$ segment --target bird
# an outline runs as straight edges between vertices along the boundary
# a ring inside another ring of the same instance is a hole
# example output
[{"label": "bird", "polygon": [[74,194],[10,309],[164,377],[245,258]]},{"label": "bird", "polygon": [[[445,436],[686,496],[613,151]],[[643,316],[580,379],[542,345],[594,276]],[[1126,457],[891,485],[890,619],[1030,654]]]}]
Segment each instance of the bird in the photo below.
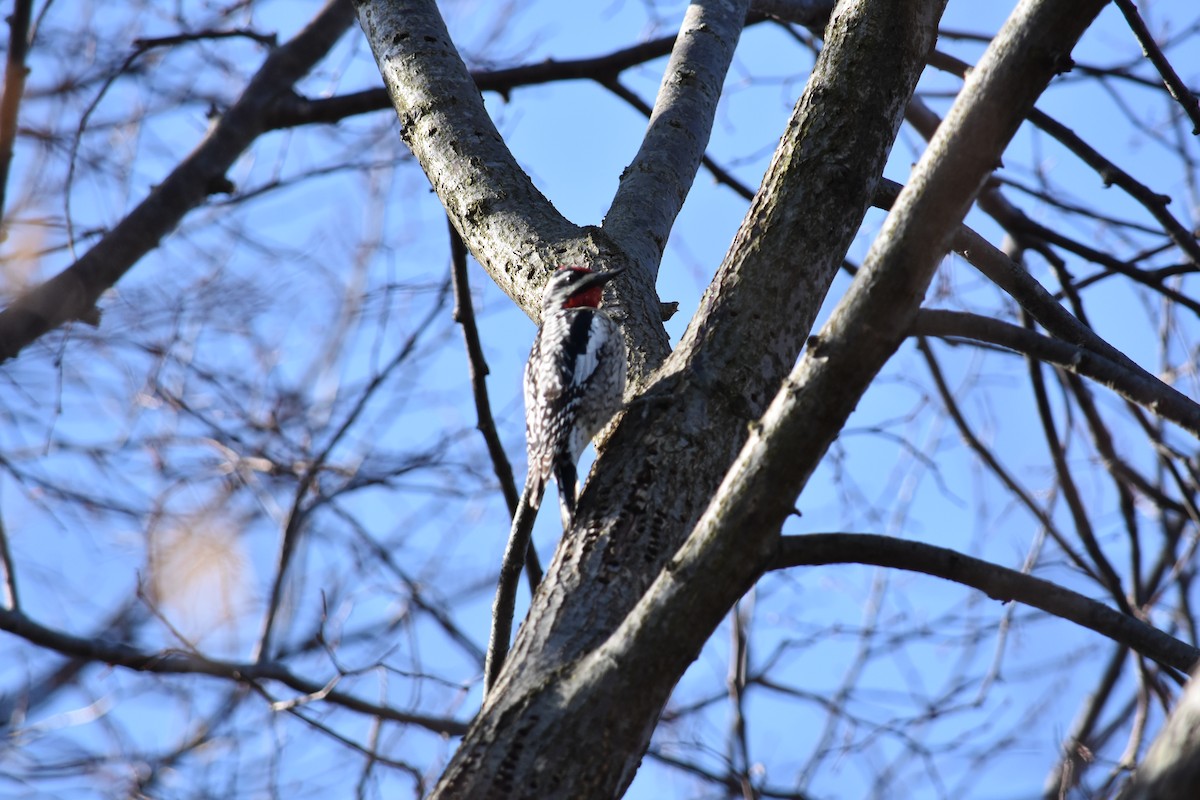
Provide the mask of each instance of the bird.
[{"label": "bird", "polygon": [[620,410],[626,383],[626,352],[619,324],[600,307],[603,286],[624,272],[624,266],[600,272],[581,266],[564,266],[554,272],[544,288],[542,304],[542,321],[524,371],[524,393],[528,464],[527,491],[531,508],[538,509],[548,481],[553,477],[558,486],[563,527],[568,530],[574,518],[577,495],[576,463],[588,443]]}]

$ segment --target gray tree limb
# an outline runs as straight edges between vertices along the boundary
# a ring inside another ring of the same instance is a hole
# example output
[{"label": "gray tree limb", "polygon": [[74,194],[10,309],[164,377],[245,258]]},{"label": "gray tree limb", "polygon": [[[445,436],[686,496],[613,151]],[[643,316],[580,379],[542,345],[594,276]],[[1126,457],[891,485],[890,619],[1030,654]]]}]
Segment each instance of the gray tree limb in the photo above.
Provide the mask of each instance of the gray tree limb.
[{"label": "gray tree limb", "polygon": [[1200,678],[1193,674],[1175,708],[1135,772],[1133,779],[1120,793],[1119,800],[1193,800],[1200,785]]},{"label": "gray tree limb", "polygon": [[1186,672],[1194,668],[1200,660],[1200,651],[1136,618],[1117,611],[1093,599],[1048,581],[946,548],[889,536],[855,533],[815,533],[780,537],[777,553],[769,565],[771,569],[843,563],[866,564],[919,572],[975,588],[1002,602],[1017,601],[1093,630],[1168,667]]},{"label": "gray tree limb", "polygon": [[387,2],[360,1],[356,3],[361,26],[372,49],[401,124],[401,136],[416,157],[455,226],[476,259],[507,294],[536,321],[540,313],[540,291],[549,273],[563,264],[633,266],[622,284],[635,289],[622,294],[614,315],[620,319],[629,346],[631,378],[634,384],[660,364],[670,349],[653,286],[657,266],[636,261],[599,228],[577,226],[562,216],[534,185],[507,148],[485,108],[480,92],[453,44],[434,0],[398,0]]},{"label": "gray tree limb", "polygon": [[969,339],[1000,346],[1092,379],[1108,387],[1121,396],[1146,408],[1156,415],[1176,423],[1200,438],[1200,406],[1177,390],[1141,369],[1134,370],[1083,345],[1061,341],[1003,321],[970,313],[946,310],[922,309],[914,322],[912,334]]},{"label": "gray tree limb", "polygon": [[1196,787],[1200,787],[1200,681],[1194,673],[1183,691],[1183,695],[1136,770],[1133,778],[1118,796],[1118,800],[1193,800],[1196,795]]},{"label": "gray tree limb", "polygon": [[[650,676],[666,673],[677,679],[737,598],[751,585],[775,553],[779,532],[798,494],[868,385],[905,336],[931,278],[969,206],[1026,113],[1058,69],[1069,60],[1070,49],[1104,4],[1102,0],[1025,0],[1018,7],[968,79],[948,117],[919,162],[845,298],[758,423],[693,532],[606,641],[557,675],[533,676],[553,683],[560,725],[564,716],[588,716],[575,706],[586,696],[620,697],[621,723],[609,722],[604,729],[616,738],[648,734],[654,719],[629,717],[631,710],[665,700],[672,686],[658,687]],[[486,721],[487,714],[473,725],[464,744],[464,751]]]},{"label": "gray tree limb", "polygon": [[716,108],[749,5],[749,0],[697,0],[689,6],[664,74],[643,142],[635,158],[621,175],[620,183],[601,228],[640,263],[654,266],[655,275],[669,234],[694,181],[709,141]]},{"label": "gray tree limb", "polygon": [[825,46],[760,190],[685,339],[617,427],[581,496],[575,526],[559,547],[493,691],[434,794],[443,797],[618,796],[631,779],[664,702],[692,651],[650,649],[664,657],[655,668],[620,670],[593,682],[583,666],[619,625],[692,526],[745,437],[747,422],[757,416],[795,361],[823,297],[861,221],[933,39],[942,3],[845,2],[830,21]]}]

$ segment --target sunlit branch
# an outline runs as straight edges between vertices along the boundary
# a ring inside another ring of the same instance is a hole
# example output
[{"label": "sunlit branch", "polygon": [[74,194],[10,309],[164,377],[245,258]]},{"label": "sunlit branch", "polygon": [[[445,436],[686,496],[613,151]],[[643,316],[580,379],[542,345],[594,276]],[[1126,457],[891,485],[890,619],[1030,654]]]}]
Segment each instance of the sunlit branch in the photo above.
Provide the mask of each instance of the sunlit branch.
[{"label": "sunlit branch", "polygon": [[749,1],[721,2],[694,0],[687,10],[664,74],[642,143],[632,162],[621,174],[619,185],[601,227],[640,264],[656,272],[675,220],[691,187],[707,146],[721,90],[741,32]]}]

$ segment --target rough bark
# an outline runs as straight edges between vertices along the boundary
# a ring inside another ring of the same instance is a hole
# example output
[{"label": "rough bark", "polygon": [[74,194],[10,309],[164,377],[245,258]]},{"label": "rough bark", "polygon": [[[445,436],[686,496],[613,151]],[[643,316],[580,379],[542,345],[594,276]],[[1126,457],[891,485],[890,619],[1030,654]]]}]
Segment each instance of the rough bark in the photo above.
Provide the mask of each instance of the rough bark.
[{"label": "rough bark", "polygon": [[615,797],[628,785],[670,691],[699,644],[660,654],[651,667],[597,673],[595,651],[614,631],[691,528],[746,435],[747,422],[758,416],[796,359],[824,295],[860,223],[933,38],[942,3],[863,2],[845,2],[831,18],[824,50],[749,213],[683,342],[617,428],[581,497],[576,526],[560,546],[491,698],[471,728],[435,794],[442,797]]},{"label": "rough bark", "polygon": [[539,315],[541,289],[549,273],[563,264],[622,266],[631,268],[610,290],[620,296],[619,305],[605,301],[622,324],[631,357],[631,378],[634,384],[664,360],[669,348],[654,287],[658,262],[637,261],[600,228],[579,226],[564,218],[538,190],[505,145],[487,112],[479,90],[459,55],[433,0],[397,0],[393,2],[357,1],[359,19],[401,123],[401,136],[414,154],[467,247],[500,287],[536,321]]},{"label": "rough bark", "polygon": [[1119,800],[1195,800],[1200,782],[1200,681],[1194,673],[1180,700],[1136,771],[1132,780],[1119,795]]},{"label": "rough bark", "polygon": [[971,74],[947,118],[918,163],[847,294],[759,422],[694,531],[622,625],[579,669],[593,672],[593,683],[611,681],[609,673],[623,670],[640,675],[652,663],[699,646],[743,590],[774,557],[779,532],[798,494],[869,384],[906,335],[919,310],[919,304],[967,209],[1024,117],[1051,78],[1067,64],[1072,46],[1105,3],[1100,0],[1027,0],[1019,5]]}]

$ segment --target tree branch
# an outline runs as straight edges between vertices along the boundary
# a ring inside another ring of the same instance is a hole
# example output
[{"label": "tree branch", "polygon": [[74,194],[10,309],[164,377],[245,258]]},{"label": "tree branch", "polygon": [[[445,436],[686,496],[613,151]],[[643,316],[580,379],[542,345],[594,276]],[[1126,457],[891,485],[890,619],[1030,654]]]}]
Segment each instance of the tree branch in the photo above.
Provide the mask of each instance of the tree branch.
[{"label": "tree branch", "polygon": [[173,650],[146,652],[122,643],[105,641],[97,638],[82,638],[41,625],[19,612],[0,608],[0,628],[32,643],[68,656],[125,668],[136,671],[163,674],[190,674],[205,675],[243,683],[252,683],[266,680],[279,682],[303,694],[321,694],[328,701],[357,712],[423,728],[446,735],[462,735],[467,725],[455,720],[399,711],[390,707],[368,702],[291,672],[279,662],[263,661],[244,663],[226,661]]},{"label": "tree branch", "polygon": [[41,335],[69,321],[94,316],[94,306],[99,297],[178,225],[183,216],[201,203],[223,183],[226,170],[266,128],[269,107],[279,97],[283,95],[325,55],[353,20],[349,0],[329,0],[319,14],[294,38],[271,53],[235,103],[209,131],[199,146],[88,252],[63,272],[14,300],[0,315],[0,363],[13,357]]},{"label": "tree branch", "polygon": [[[746,421],[758,415],[798,354],[826,290],[858,228],[932,41],[940,2],[896,3],[862,0],[841,4],[827,28],[827,42],[755,200],[690,329],[655,381],[618,425],[585,486],[572,531],[562,541],[490,698],[444,775],[435,796],[472,796],[490,791],[519,796],[552,785],[562,794],[615,797],[628,784],[667,695],[690,657],[685,648],[650,646],[664,659],[644,670],[632,664],[598,678],[588,670],[603,659],[584,656],[611,635],[690,529],[746,435]],[[584,730],[603,746],[565,755]]]},{"label": "tree branch", "polygon": [[1095,600],[1051,582],[943,547],[888,536],[854,533],[814,533],[780,538],[777,552],[769,563],[771,569],[846,563],[867,564],[913,571],[941,578],[980,590],[992,598],[1004,602],[1017,601],[1078,624],[1128,647],[1168,667],[1186,672],[1195,667],[1200,659],[1200,650],[1172,637],[1134,617],[1119,612]]},{"label": "tree branch", "polygon": [[1193,674],[1175,708],[1134,774],[1133,780],[1125,786],[1118,796],[1118,800],[1188,800],[1195,796],[1196,787],[1200,785],[1200,730],[1200,680]]},{"label": "tree branch", "polygon": [[457,52],[433,0],[395,0],[387,2],[360,1],[357,13],[399,118],[402,137],[417,158],[454,225],[477,260],[505,292],[537,322],[540,312],[541,289],[550,273],[562,264],[632,266],[616,311],[629,347],[631,384],[635,385],[666,358],[669,347],[653,285],[657,264],[635,262],[600,229],[577,227],[561,215],[533,185],[507,148],[486,111],[480,92]]},{"label": "tree branch", "polygon": [[1054,365],[1102,384],[1124,398],[1144,407],[1152,413],[1175,423],[1200,439],[1200,406],[1169,385],[1140,369],[1135,371],[1100,354],[1082,344],[1074,344],[1051,338],[1003,321],[965,312],[929,309],[922,309],[914,321],[912,334],[975,340],[996,345]]},{"label": "tree branch", "polygon": [[1155,41],[1132,0],[1114,0],[1141,45],[1143,52],[1159,72],[1168,91],[1184,111],[1193,123],[1193,135],[1200,135],[1200,102],[1184,83]]},{"label": "tree branch", "polygon": [[716,108],[750,0],[693,0],[687,11],[664,75],[641,147],[625,171],[601,228],[641,263],[658,265],[672,226],[690,190],[708,144]]},{"label": "tree branch", "polygon": [[[527,571],[529,555],[532,551],[531,536],[538,510],[534,505],[535,501],[540,504],[542,498],[533,496],[535,490],[528,479],[514,515],[502,560],[492,610],[492,616],[484,670],[484,704],[489,699],[509,652],[517,591],[522,563],[526,563]],[[531,596],[535,595],[541,575],[536,583],[531,580]]]},{"label": "tree branch", "polygon": [[[1075,42],[1105,3],[1101,0],[1027,0],[1020,4],[968,79],[946,121],[919,162],[847,294],[758,423],[696,527],[620,625],[602,644],[569,670],[553,693],[576,704],[588,696],[622,697],[622,710],[664,702],[680,673],[691,662],[731,605],[754,581],[776,550],[779,530],[793,509],[793,502],[864,391],[906,335],[931,278],[971,202],[1025,115],[1068,55]],[[647,734],[641,717],[607,726],[619,738]],[[471,753],[472,737],[484,731],[489,714],[474,725],[460,752]],[[556,725],[580,712],[559,705]],[[657,675],[670,676],[666,684],[648,679]]]}]

